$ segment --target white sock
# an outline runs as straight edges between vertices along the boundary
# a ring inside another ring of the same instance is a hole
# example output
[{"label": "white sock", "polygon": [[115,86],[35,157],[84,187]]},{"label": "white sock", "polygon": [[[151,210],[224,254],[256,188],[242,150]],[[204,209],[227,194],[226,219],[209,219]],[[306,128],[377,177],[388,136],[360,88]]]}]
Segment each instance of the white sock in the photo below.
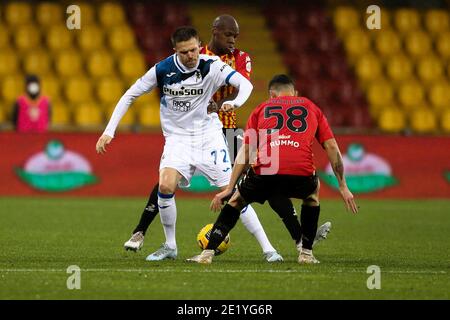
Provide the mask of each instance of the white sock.
[{"label": "white sock", "polygon": [[241,212],[240,218],[242,222],[248,231],[256,238],[262,249],[263,253],[276,251],[270,242],[254,210],[251,205],[246,206]]},{"label": "white sock", "polygon": [[177,215],[175,199],[173,194],[169,195],[158,193],[158,204],[160,215],[160,219],[163,226],[165,235],[166,241],[167,246],[174,250],[177,247],[176,242],[175,231],[176,219]]}]

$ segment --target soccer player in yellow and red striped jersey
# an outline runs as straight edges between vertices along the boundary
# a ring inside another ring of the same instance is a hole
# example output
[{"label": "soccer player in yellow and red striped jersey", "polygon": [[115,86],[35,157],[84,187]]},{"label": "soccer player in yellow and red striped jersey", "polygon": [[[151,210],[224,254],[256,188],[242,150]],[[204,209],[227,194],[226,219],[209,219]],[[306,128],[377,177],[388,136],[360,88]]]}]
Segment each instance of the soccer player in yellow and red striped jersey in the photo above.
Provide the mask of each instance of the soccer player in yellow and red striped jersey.
[{"label": "soccer player in yellow and red striped jersey", "polygon": [[[234,47],[234,42],[238,35],[235,31],[226,29],[224,30],[217,29],[217,31],[213,31],[213,34],[217,34],[216,38],[220,39],[224,37],[227,46],[221,46],[216,44],[219,40],[213,41],[214,35],[209,44],[201,48],[200,54],[214,55],[218,55],[222,61],[226,63],[249,80],[250,80],[251,70],[251,59],[249,54]],[[220,106],[223,101],[228,100],[232,100],[236,94],[236,89],[231,86],[224,86],[216,92],[213,98],[217,105]],[[223,125],[224,129],[233,129],[237,128],[236,119],[236,112],[234,111],[225,112],[219,111],[218,114]],[[220,52],[220,48],[227,48],[225,52]]]}]

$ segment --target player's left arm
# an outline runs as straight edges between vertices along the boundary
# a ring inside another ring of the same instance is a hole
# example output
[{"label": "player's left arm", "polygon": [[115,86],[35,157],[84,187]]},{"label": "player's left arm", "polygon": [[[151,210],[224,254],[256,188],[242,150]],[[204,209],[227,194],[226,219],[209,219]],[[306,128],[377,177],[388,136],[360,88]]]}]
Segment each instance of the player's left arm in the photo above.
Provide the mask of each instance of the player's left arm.
[{"label": "player's left arm", "polygon": [[228,76],[230,77],[228,80],[229,84],[238,89],[236,97],[230,101],[225,101],[222,105],[220,109],[222,111],[232,111],[238,108],[244,104],[250,96],[253,89],[253,84],[243,76],[239,72],[234,71]]}]

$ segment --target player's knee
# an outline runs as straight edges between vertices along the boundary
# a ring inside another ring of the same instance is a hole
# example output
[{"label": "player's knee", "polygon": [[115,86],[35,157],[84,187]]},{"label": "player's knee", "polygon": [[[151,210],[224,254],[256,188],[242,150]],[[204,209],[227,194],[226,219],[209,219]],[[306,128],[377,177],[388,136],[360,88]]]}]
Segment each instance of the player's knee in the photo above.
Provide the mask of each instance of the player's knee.
[{"label": "player's knee", "polygon": [[315,207],[320,205],[319,199],[317,198],[308,198],[303,201],[303,205],[311,207]]},{"label": "player's knee", "polygon": [[164,182],[159,184],[159,192],[163,194],[173,194],[175,192],[175,188],[169,184]]},{"label": "player's knee", "polygon": [[229,205],[236,209],[240,211],[247,205],[246,201],[236,192],[238,194],[234,194],[230,200],[228,202]]}]

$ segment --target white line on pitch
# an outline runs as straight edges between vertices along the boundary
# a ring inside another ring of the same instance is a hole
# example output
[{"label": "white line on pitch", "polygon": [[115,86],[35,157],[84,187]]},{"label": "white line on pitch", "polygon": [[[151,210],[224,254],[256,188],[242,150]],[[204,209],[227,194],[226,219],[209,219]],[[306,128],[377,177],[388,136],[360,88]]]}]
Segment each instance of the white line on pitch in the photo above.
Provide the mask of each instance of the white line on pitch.
[{"label": "white line on pitch", "polygon": [[[268,269],[264,270],[252,269],[220,269],[216,270],[196,269],[177,269],[173,268],[157,269],[127,269],[89,268],[85,269],[81,268],[81,272],[112,272],[135,273],[163,273],[167,272],[190,273],[262,273],[311,273],[312,270],[301,269],[295,270],[272,270]],[[414,270],[382,270],[381,273],[394,274],[447,274],[447,272],[442,270],[433,271],[431,270],[420,270],[422,271]],[[26,273],[41,272],[67,273],[65,269],[0,269],[0,273],[16,272],[18,273],[22,272]],[[348,269],[350,270],[320,271],[322,273],[366,273],[365,269],[358,270],[354,269]]]}]

